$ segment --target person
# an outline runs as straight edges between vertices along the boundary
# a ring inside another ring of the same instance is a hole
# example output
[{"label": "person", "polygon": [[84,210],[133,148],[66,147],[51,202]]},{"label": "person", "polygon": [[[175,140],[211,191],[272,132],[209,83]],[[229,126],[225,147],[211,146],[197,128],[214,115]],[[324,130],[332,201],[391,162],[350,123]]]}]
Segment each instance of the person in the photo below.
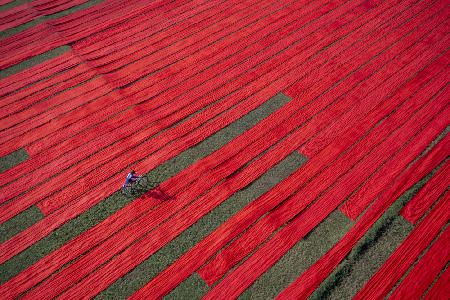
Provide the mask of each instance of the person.
[{"label": "person", "polygon": [[125,183],[122,188],[124,189],[129,185],[133,184],[140,176],[133,170],[131,172],[127,174],[126,180]]}]

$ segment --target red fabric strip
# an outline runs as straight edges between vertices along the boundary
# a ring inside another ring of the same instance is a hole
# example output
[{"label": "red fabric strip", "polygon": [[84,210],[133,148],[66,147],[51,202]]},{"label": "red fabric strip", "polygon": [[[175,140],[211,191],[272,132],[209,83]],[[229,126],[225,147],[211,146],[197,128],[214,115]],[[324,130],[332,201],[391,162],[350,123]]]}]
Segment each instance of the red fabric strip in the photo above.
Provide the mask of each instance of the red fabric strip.
[{"label": "red fabric strip", "polygon": [[390,290],[401,277],[406,272],[410,266],[436,236],[444,225],[450,220],[450,195],[446,194],[433,209],[396,250],[385,263],[356,295],[354,299],[377,299],[387,295]]},{"label": "red fabric strip", "polygon": [[332,249],[323,256],[277,297],[280,299],[289,298],[302,299],[306,299],[347,255],[356,244],[397,198],[427,174],[433,170],[447,156],[446,149],[450,142],[450,138],[447,137],[436,145],[429,153],[420,159],[387,187],[377,200],[364,214],[360,219]]},{"label": "red fabric strip", "polygon": [[448,246],[450,243],[450,228],[447,228],[437,240],[402,281],[390,297],[390,299],[409,299],[416,298],[424,293],[428,287],[439,274],[446,264],[450,259],[450,249]]},{"label": "red fabric strip", "polygon": [[450,281],[450,268],[447,268],[439,278],[438,280],[427,293],[424,298],[426,300],[444,299],[448,299],[450,295],[450,293],[448,289],[448,285]]},{"label": "red fabric strip", "polygon": [[403,217],[411,223],[416,224],[418,220],[422,217],[445,190],[449,187],[449,170],[450,166],[447,162],[427,183],[405,206],[400,213]]}]

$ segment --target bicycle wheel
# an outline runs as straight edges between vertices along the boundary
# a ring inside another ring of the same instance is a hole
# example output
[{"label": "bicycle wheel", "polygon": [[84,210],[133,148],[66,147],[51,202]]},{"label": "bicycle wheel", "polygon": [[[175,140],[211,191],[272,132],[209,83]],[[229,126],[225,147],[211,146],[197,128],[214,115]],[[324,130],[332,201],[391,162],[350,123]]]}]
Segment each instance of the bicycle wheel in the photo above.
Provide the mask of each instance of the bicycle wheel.
[{"label": "bicycle wheel", "polygon": [[121,189],[123,195],[127,196],[131,196],[133,191],[132,192],[132,187],[131,185],[127,185],[126,187]]},{"label": "bicycle wheel", "polygon": [[137,183],[139,186],[144,188],[147,187],[148,181],[148,177],[146,175],[142,175],[144,176],[140,177],[138,181],[137,182]]}]

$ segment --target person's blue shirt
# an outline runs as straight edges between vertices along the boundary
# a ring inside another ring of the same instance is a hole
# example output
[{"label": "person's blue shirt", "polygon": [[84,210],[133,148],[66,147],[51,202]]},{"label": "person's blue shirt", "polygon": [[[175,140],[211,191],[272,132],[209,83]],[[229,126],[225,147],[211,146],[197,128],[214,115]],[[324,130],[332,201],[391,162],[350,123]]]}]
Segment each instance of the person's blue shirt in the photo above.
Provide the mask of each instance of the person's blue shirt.
[{"label": "person's blue shirt", "polygon": [[125,184],[129,184],[130,183],[132,178],[133,178],[133,174],[132,173],[128,173],[127,177],[126,178]]},{"label": "person's blue shirt", "polygon": [[131,172],[127,175],[125,183],[122,188],[124,189],[128,185],[135,181],[135,180],[138,176],[134,173]]}]

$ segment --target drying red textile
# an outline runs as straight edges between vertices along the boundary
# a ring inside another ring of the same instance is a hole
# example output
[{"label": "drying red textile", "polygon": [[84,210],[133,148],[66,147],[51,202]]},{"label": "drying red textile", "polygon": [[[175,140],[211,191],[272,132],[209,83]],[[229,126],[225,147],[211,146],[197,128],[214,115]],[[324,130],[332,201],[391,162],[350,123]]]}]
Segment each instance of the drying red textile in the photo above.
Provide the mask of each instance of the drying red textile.
[{"label": "drying red textile", "polygon": [[450,195],[448,194],[443,197],[427,216],[417,226],[402,244],[395,251],[384,264],[356,295],[354,299],[378,299],[387,295],[390,290],[414,262],[416,259],[436,236],[442,228],[450,220]]},{"label": "drying red textile", "polygon": [[[198,272],[208,285],[211,285],[216,281],[222,277],[227,271],[248,254],[260,243],[266,239],[271,233],[299,211],[297,208],[298,204],[295,197],[288,200],[275,211],[271,212],[267,215],[231,244],[217,256],[201,269]],[[446,124],[442,119],[437,119],[430,128],[430,133],[425,134],[425,137],[421,135],[414,142],[413,147],[409,149],[406,153],[416,156],[445,128]],[[409,115],[403,107],[387,119],[385,125],[391,120],[395,120],[395,122],[401,122],[402,118],[396,114],[403,113],[403,120],[407,119]],[[383,118],[385,113],[376,115],[372,116],[370,115],[365,119],[370,121],[374,125],[378,120]],[[416,103],[419,104],[428,99],[429,95],[425,95]],[[308,203],[302,204],[307,200],[303,197],[301,207]],[[323,180],[329,179],[331,177],[325,176]],[[378,134],[376,136],[381,139],[382,135]],[[366,172],[369,165],[365,165]],[[318,194],[315,192],[307,196]],[[395,161],[397,161],[392,159],[389,163]],[[281,218],[284,215],[290,216]],[[410,88],[407,86],[405,90]]]},{"label": "drying red textile", "polygon": [[443,193],[448,189],[449,183],[449,170],[450,168],[449,163],[446,163],[427,183],[405,206],[400,213],[403,217],[411,223],[416,224],[417,222],[428,210],[439,197]]},{"label": "drying red textile", "polygon": [[[407,153],[396,161],[392,161],[385,165],[372,177],[341,206],[340,210],[351,219],[354,220],[363,212],[384,188],[386,184],[395,178],[408,164],[414,160],[419,153]],[[418,97],[430,97],[442,87],[447,79],[444,77],[439,77],[433,81],[417,94]],[[439,134],[443,127],[436,127],[436,132]],[[443,57],[445,62],[446,57]],[[423,142],[428,143],[425,140]]]},{"label": "drying red textile", "polygon": [[[96,78],[86,82],[48,98],[44,101],[35,104],[3,119],[1,129],[7,129],[1,132],[0,138],[8,137],[13,138],[17,136],[26,134],[31,130],[36,128],[52,120],[57,121],[57,116],[67,113],[76,108],[111,91],[102,78]],[[55,125],[51,128],[54,130],[59,127]],[[29,143],[28,138],[26,143]]]},{"label": "drying red textile", "polygon": [[[305,207],[319,195],[322,189],[329,187],[326,180],[330,176],[329,172],[340,174],[339,183],[334,184],[315,202],[305,211],[284,227],[265,244],[258,249],[253,255],[230,273],[205,296],[206,299],[213,299],[221,295],[236,297],[240,294],[302,238],[316,226],[338,206],[368,176],[380,165],[384,163],[383,159],[389,159],[398,147],[425,124],[438,112],[444,107],[447,93],[439,98],[440,105],[435,108],[435,103],[429,104],[422,109],[422,112],[409,119],[403,130],[399,130],[387,139],[378,147],[369,151],[362,142],[352,150],[356,152],[347,152],[341,158],[341,162],[336,163],[324,173],[313,181],[306,191],[295,196],[293,203],[298,203],[300,207]],[[349,172],[345,173],[345,163],[359,153],[359,146],[363,156],[368,150],[370,154]],[[431,113],[430,109],[437,109]]]},{"label": "drying red textile", "polygon": [[[148,30],[155,30],[155,27],[163,24],[162,28],[168,25],[170,21],[175,22],[179,20],[174,18],[183,11],[185,17],[189,17],[194,9],[191,2],[180,4],[174,1],[170,1],[159,11],[150,10],[129,18],[124,22],[120,23],[115,26],[106,29],[92,34],[74,43],[72,47],[78,53],[79,53],[85,57],[92,52],[101,51],[103,47],[107,48],[108,46],[128,39],[135,35],[140,35],[148,33],[148,37],[152,31]],[[152,17],[152,21],[150,24],[144,21],[151,19]],[[201,5],[202,4],[199,0],[197,4]],[[210,3],[210,1],[204,1]]]},{"label": "drying red textile", "polygon": [[4,11],[0,12],[0,32],[20,25],[28,22],[38,17],[38,14],[32,9],[28,3],[23,4]]},{"label": "drying red textile", "polygon": [[[73,55],[72,51],[69,51],[55,58],[46,61],[33,67],[29,68],[20,72],[7,77],[0,80],[0,96],[4,96],[14,92],[29,85],[33,84],[42,80],[52,75],[66,70],[75,66],[79,64],[80,62],[79,58]],[[1,105],[3,106],[3,102]]]},{"label": "drying red textile", "polygon": [[2,99],[1,107],[6,110],[1,112],[3,117],[29,106],[67,88],[67,83],[71,81],[72,78],[79,76],[83,76],[84,73],[92,71],[85,63],[68,69],[55,76],[53,76],[27,88],[21,90],[16,93],[10,94]]},{"label": "drying red textile", "polygon": [[[36,202],[45,197],[53,190],[61,188],[59,184],[54,181],[47,183],[32,191],[33,197],[27,197],[27,201],[15,201],[7,207],[7,214],[3,215],[4,218],[9,218],[9,214],[15,214],[32,204],[31,201]],[[92,168],[88,165],[94,163],[98,164],[103,161],[109,161],[113,157],[117,157],[118,154],[122,153],[121,158],[125,160],[130,161],[137,159],[133,153],[137,155],[143,155],[144,152],[140,151],[140,149],[136,147],[129,152],[125,153],[126,147],[123,146],[125,142],[118,143],[117,151],[113,152],[109,148],[107,153],[99,152],[95,155],[90,157],[90,160],[84,164],[88,166],[83,172],[91,172]],[[40,206],[43,209],[48,212],[52,211],[60,207],[61,203],[66,204],[69,197],[68,194],[72,193],[72,197],[76,197],[76,193],[80,193],[80,189],[75,185],[73,185],[69,188],[67,188],[60,193],[44,200]],[[110,166],[104,165],[95,174],[91,173],[85,177],[85,181],[94,186],[102,178],[98,175],[106,172],[110,173],[114,171]],[[172,130],[165,133],[166,139],[160,139],[155,143],[149,140],[144,144],[142,144],[138,147],[145,147],[147,155],[149,150],[147,145],[151,143],[150,147],[155,149],[174,139],[170,134]],[[60,183],[68,184],[67,178],[76,179],[76,177],[70,175],[75,172],[80,176],[84,174],[79,172],[83,169],[83,164],[79,164],[76,168],[69,169],[66,174],[57,176]],[[239,113],[241,116],[258,105],[260,103],[252,101],[250,104],[240,103],[240,106],[245,107],[245,111],[240,111],[238,107],[233,108],[233,114]],[[205,122],[198,118],[195,118],[190,120],[194,128]],[[191,128],[184,123],[181,129],[184,134],[192,130]],[[196,134],[198,138],[205,137],[205,133],[209,131],[202,130],[200,134]],[[148,135],[145,131],[137,133],[144,138]],[[284,52],[283,55],[278,56],[276,60],[282,60],[284,53],[287,57],[288,52]],[[211,109],[204,112],[206,115],[211,114],[215,111]],[[295,53],[297,49],[294,46],[288,49]],[[223,127],[225,124],[218,121],[216,123]],[[20,209],[18,210],[9,209],[14,206]],[[236,81],[232,84],[237,86],[240,84]],[[266,66],[269,70],[273,70],[270,66]],[[190,146],[183,143],[183,147],[186,147]],[[59,200],[55,201],[54,198],[58,196]],[[50,203],[50,210],[46,209]],[[220,127],[212,131],[214,132],[222,127]],[[218,118],[226,117],[223,115]],[[124,165],[123,163],[119,164],[114,165]],[[190,100],[187,96],[186,100]],[[239,99],[235,97],[235,101]],[[234,119],[238,117],[237,114]],[[180,131],[178,127],[176,130]],[[209,85],[208,88],[212,88]],[[215,112],[216,114],[220,112]],[[100,171],[104,169],[105,171]]]},{"label": "drying red textile", "polygon": [[[190,203],[195,197],[209,189],[217,181],[232,176],[222,188],[229,193],[243,185],[231,173],[288,134],[293,133],[284,144],[277,145],[247,171],[239,179],[252,180],[290,152],[294,145],[299,146],[313,134],[313,124],[323,134],[307,146],[316,155],[331,144],[329,133],[334,132],[332,120],[345,124],[355,113],[361,121],[368,111],[380,107],[382,98],[369,103],[365,111],[360,100],[367,95],[363,90],[375,90],[384,78],[402,72],[407,78],[443,49],[442,31],[418,43],[436,45],[433,53],[417,54],[414,39],[418,40],[428,27],[418,33],[411,32],[417,26],[412,23],[420,18],[431,27],[439,23],[438,18],[427,18],[438,12],[442,4],[432,5],[386,2],[374,7],[354,3],[329,2],[293,3],[275,15],[264,14],[264,10],[277,10],[281,4],[269,1],[241,4],[240,8],[254,8],[252,14],[232,13],[228,1],[195,1],[195,13],[205,10],[193,20],[191,12],[182,13],[187,1],[131,1],[127,4],[113,0],[97,5],[91,9],[51,21],[52,27],[68,41],[80,41],[80,50],[87,35],[97,32],[96,38],[84,43],[90,47],[86,54],[103,70],[117,70],[132,60],[120,54],[110,55],[115,50],[133,49],[143,56],[130,76],[121,69],[107,77],[119,87],[153,71],[159,72],[111,96],[93,99],[80,100],[63,104],[63,96],[57,98],[48,113],[55,118],[55,131],[48,135],[48,116],[39,117],[39,112],[21,108],[16,120],[8,118],[7,126],[17,126],[20,131],[9,130],[10,146],[31,148],[30,154],[39,154],[37,164],[28,163],[21,169],[33,171],[38,177],[29,181],[33,186],[50,177],[53,171],[80,162],[84,164],[74,173],[68,172],[55,180],[56,187],[67,191],[41,189],[33,195],[43,198],[55,192],[49,199],[38,204],[49,216],[9,241],[3,258],[16,254],[64,223],[100,201],[112,192],[122,179],[120,172],[129,165],[141,172],[145,172],[201,141],[257,106],[280,90],[295,85],[295,89],[307,89],[307,95],[278,114],[280,121],[272,126],[258,126],[264,129],[259,136],[243,135],[249,142],[233,149],[229,154],[222,151],[187,169],[198,171],[185,177],[180,175],[162,185],[177,196],[184,197],[191,208],[199,208],[197,215],[186,223],[183,218],[191,215],[180,206],[174,209],[177,227],[172,230],[168,221],[156,232],[144,237],[148,240],[167,233],[165,239],[138,252],[138,261],[143,259],[161,247],[199,217],[228,197],[218,189],[216,202],[205,208],[198,202]],[[105,250],[92,249],[124,227],[136,231],[130,242],[167,219],[170,214],[165,214],[149,225],[141,220],[139,225],[117,224],[108,218],[110,227],[99,227],[82,238],[68,248],[77,257],[78,245],[85,251],[92,250],[101,256]],[[94,282],[93,290],[102,290],[108,283],[94,281],[104,272],[110,274],[109,283],[132,266],[122,262],[128,257],[124,253],[120,258],[72,288],[65,296]],[[30,50],[16,49],[17,41],[10,44],[0,41],[0,50],[11,49],[16,51],[7,63],[40,51],[35,43],[29,43]],[[326,89],[374,56],[374,62],[337,88],[322,97],[316,98]],[[206,111],[156,139],[147,139],[154,133],[175,124],[205,107]],[[366,39],[363,20],[375,27],[379,25],[381,12],[392,22]],[[63,0],[52,1],[40,0],[37,4],[41,10],[50,10],[70,3]],[[400,8],[413,6],[417,15],[410,23],[404,15],[396,21]],[[130,127],[121,125],[130,116],[148,136],[134,134]],[[136,32],[120,42],[118,37],[129,29],[126,24],[129,19],[135,20]],[[49,33],[33,29],[19,36],[29,41]],[[110,122],[102,121],[121,111],[131,103],[140,105]],[[249,25],[242,36],[232,30],[243,27],[263,17],[269,16],[259,23],[259,30]],[[47,276],[69,261],[57,256],[52,256],[56,263]],[[266,26],[276,27],[287,25],[273,35],[262,35]],[[155,26],[138,26],[143,17],[155,17]],[[174,37],[182,37],[191,32],[197,34],[193,39],[174,44]],[[153,41],[139,44],[143,37],[156,37],[165,39],[155,47]],[[193,52],[197,63],[204,58],[209,59],[188,70],[193,61],[186,59]],[[170,23],[174,17],[173,23],[181,25],[165,33],[157,33]],[[402,84],[403,77],[398,82],[394,79],[384,82],[394,90]],[[384,48],[406,34],[412,34],[385,52]],[[112,149],[111,162],[101,159],[101,154],[107,154],[106,146]],[[378,70],[391,58],[393,68],[386,72]],[[116,33],[117,45],[107,43],[108,33]],[[144,218],[159,217],[156,213],[149,215],[144,207],[138,214]],[[99,172],[100,178],[84,175],[89,168]],[[305,131],[300,134],[296,130],[301,121],[306,121]],[[395,34],[384,35],[398,25],[405,25]],[[22,293],[42,281],[42,277],[26,286]],[[410,46],[414,55],[397,55]],[[87,114],[72,111],[77,107],[87,108]],[[204,51],[221,38],[213,52]],[[54,46],[51,39],[43,42],[44,48]],[[229,34],[234,34],[234,43],[225,43]],[[126,152],[137,145],[138,149],[126,158]],[[225,25],[221,28],[202,29],[210,23],[214,26]],[[372,83],[363,79],[377,72]],[[194,191],[181,193],[191,183]],[[366,48],[360,46],[369,41],[375,43]],[[151,54],[141,51],[139,45],[144,46]],[[322,81],[313,81],[313,76],[323,77]],[[62,177],[69,175],[69,182],[64,183]],[[23,207],[31,203],[24,197]],[[352,92],[353,87],[360,84],[361,88]],[[103,138],[98,135],[111,135],[111,139]],[[121,239],[116,237],[110,240],[120,243]],[[214,7],[217,14],[206,10]],[[94,53],[101,47],[100,57]],[[350,124],[339,133],[351,129]],[[105,230],[105,236],[100,238],[101,230]],[[147,90],[141,88],[153,82]],[[410,67],[403,62],[413,61]],[[168,207],[160,206],[159,213]],[[356,50],[348,54],[345,49]],[[163,20],[170,13],[169,21]],[[293,137],[300,139],[293,144]],[[442,44],[434,43],[441,38]],[[143,225],[148,228],[135,229]],[[133,46],[125,47],[131,41]],[[182,274],[173,280],[180,280]]]},{"label": "drying red textile", "polygon": [[287,298],[306,299],[347,255],[356,244],[364,235],[376,221],[400,195],[410,188],[424,176],[433,170],[447,155],[447,150],[450,142],[450,138],[447,137],[436,145],[431,151],[416,162],[399,177],[389,185],[378,199],[364,214],[360,219],[332,249],[323,256],[312,266],[298,278],[286,289],[279,295],[280,299]]},{"label": "drying red textile", "polygon": [[446,228],[442,234],[431,247],[402,281],[392,294],[389,299],[409,299],[416,298],[424,293],[428,287],[439,274],[440,272],[445,266],[450,259],[450,248],[448,247],[450,243],[450,228]]},{"label": "drying red textile", "polygon": [[[334,158],[342,151],[345,150],[345,145],[339,143],[336,145],[330,145],[322,158],[313,158],[294,175],[292,175],[290,181],[285,182],[284,188],[278,186],[272,190],[273,194],[269,193],[261,197],[228,221],[215,232],[187,253],[170,267],[161,273],[145,287],[143,292],[139,292],[139,295],[163,295],[169,291],[180,282],[186,278],[199,267],[214,253],[258,218],[272,207],[276,206],[281,201],[290,194],[289,190],[295,189],[300,186],[311,178],[313,174],[328,164],[325,158],[334,152]],[[292,140],[288,140],[290,145],[299,142],[300,138],[294,134]],[[348,136],[357,139],[361,133],[349,132]],[[175,273],[179,275],[177,277],[171,276]],[[271,198],[273,203],[267,202]],[[312,175],[307,173],[312,171]],[[366,125],[365,122],[360,125]],[[389,128],[385,129],[389,132]],[[267,207],[270,203],[271,207]],[[375,139],[378,136],[374,135]]]},{"label": "drying red textile", "polygon": [[450,268],[447,268],[439,278],[438,280],[431,288],[427,293],[424,298],[426,300],[444,299],[448,299],[450,295],[448,288],[448,285],[450,281]]},{"label": "drying red textile", "polygon": [[[135,200],[125,209],[120,210],[92,228],[81,234],[71,241],[46,256],[11,279],[0,286],[0,292],[5,298],[9,299],[16,298],[39,283],[62,267],[97,245],[131,222],[141,214],[159,204],[161,200],[155,199],[148,193]],[[64,216],[59,215],[56,218]]]},{"label": "drying red textile", "polygon": [[[51,144],[56,143],[56,141],[53,141],[53,138],[48,137],[40,143],[35,144],[31,147],[27,147],[27,151],[28,151],[33,154],[36,154],[36,150],[40,150],[45,148],[48,144],[50,139],[52,140]],[[136,108],[136,111],[142,112],[143,110],[148,111],[158,105],[159,101],[152,101],[151,107],[144,107]],[[186,90],[186,87],[189,88],[190,84],[186,83],[181,87],[183,89],[179,89],[174,93],[172,93],[170,97],[172,97],[180,94],[182,90]],[[66,134],[67,130],[65,130],[63,135],[59,135],[61,140],[65,138],[66,138]],[[181,102],[186,104],[185,100],[190,100],[188,95],[187,95],[181,100],[184,102]],[[163,95],[165,94],[161,95],[159,99],[165,99],[164,96],[170,96],[168,95]],[[129,99],[122,101],[125,103],[129,103],[131,99]],[[248,77],[249,79],[253,79],[255,78],[252,74],[248,75],[252,77]],[[89,124],[93,122],[88,122],[84,120],[82,121],[86,124]],[[92,120],[96,120],[98,123],[98,118],[92,118]],[[79,131],[79,126],[75,129],[73,130]],[[241,82],[241,86],[242,85],[246,84],[243,82]],[[217,67],[217,70],[221,71],[221,69]],[[217,97],[223,97],[223,95],[219,96],[218,94]],[[195,104],[197,104],[197,101],[194,101]],[[193,94],[197,97],[199,95]],[[123,124],[123,121],[120,123],[119,124]],[[209,86],[206,83],[205,86]],[[192,101],[191,101],[187,103],[192,103]],[[208,77],[210,76],[206,76],[204,77]],[[195,80],[192,81],[195,82]],[[242,65],[241,68],[242,70]],[[103,115],[103,110],[102,113]]]}]

